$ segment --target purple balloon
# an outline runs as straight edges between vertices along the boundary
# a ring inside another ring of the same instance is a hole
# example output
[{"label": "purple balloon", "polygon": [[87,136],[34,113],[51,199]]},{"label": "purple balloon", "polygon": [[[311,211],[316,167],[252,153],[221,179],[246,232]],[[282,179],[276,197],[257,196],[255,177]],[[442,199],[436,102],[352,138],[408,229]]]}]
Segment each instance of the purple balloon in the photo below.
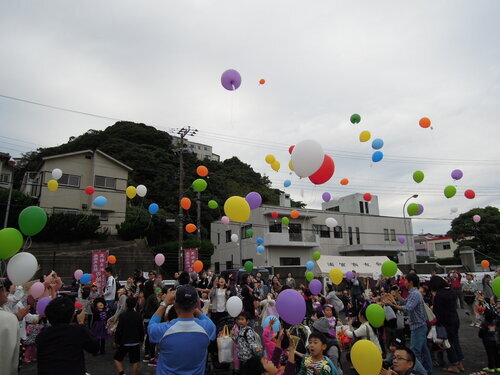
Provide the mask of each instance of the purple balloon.
[{"label": "purple balloon", "polygon": [[403,236],[399,236],[398,239],[398,241],[402,244],[404,244],[406,240],[407,239]]},{"label": "purple balloon", "polygon": [[323,201],[328,202],[331,200],[331,194],[328,192],[324,192],[322,195],[322,197]]},{"label": "purple balloon", "polygon": [[460,180],[463,176],[463,172],[461,170],[457,169],[456,169],[451,172],[451,177],[455,180]]},{"label": "purple balloon", "polygon": [[241,84],[241,76],[236,70],[230,69],[224,72],[221,77],[221,83],[224,88],[231,91],[238,89]]},{"label": "purple balloon", "polygon": [[251,192],[247,194],[245,198],[249,205],[252,210],[253,210],[259,207],[262,203],[262,198],[260,194],[256,192]]},{"label": "purple balloon", "polygon": [[322,289],[322,285],[320,281],[316,279],[313,279],[309,284],[309,288],[311,292],[313,295],[317,295],[321,293]]},{"label": "purple balloon", "polygon": [[49,297],[45,297],[38,300],[36,307],[37,314],[42,316],[45,314],[45,310],[47,306],[51,301],[52,299]]},{"label": "purple balloon", "polygon": [[276,301],[276,307],[280,317],[281,318],[288,323],[292,325],[298,325],[302,323],[306,313],[306,306],[305,301],[301,295],[296,291],[292,289],[286,289],[279,294]]},{"label": "purple balloon", "polygon": [[419,204],[418,205],[419,208],[417,214],[415,215],[420,215],[424,212],[424,208],[423,205]]},{"label": "purple balloon", "polygon": [[349,271],[346,274],[346,279],[349,280],[353,280],[355,276],[354,273],[355,272]]}]

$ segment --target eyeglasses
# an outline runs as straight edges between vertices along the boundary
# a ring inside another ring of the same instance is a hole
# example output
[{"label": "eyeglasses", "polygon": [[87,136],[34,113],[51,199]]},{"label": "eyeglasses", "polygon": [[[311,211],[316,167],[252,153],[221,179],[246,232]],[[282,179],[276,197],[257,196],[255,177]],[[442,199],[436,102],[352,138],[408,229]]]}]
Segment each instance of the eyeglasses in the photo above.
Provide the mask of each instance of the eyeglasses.
[{"label": "eyeglasses", "polygon": [[406,361],[410,361],[412,360],[408,359],[402,357],[396,356],[392,358],[394,359],[392,360],[398,360],[398,361],[402,360]]}]

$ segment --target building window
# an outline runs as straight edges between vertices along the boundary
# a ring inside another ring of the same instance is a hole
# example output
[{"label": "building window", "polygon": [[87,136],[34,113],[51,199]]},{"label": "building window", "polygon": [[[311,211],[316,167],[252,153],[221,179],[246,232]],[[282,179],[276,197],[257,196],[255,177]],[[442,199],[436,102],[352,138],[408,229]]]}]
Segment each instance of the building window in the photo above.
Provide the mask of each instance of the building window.
[{"label": "building window", "polygon": [[217,244],[220,244],[220,232],[218,232],[217,235]]},{"label": "building window", "polygon": [[384,229],[384,239],[385,241],[389,241],[389,231],[388,229]]},{"label": "building window", "polygon": [[214,265],[215,269],[215,273],[217,274],[220,273],[220,262],[215,262]]},{"label": "building window", "polygon": [[448,242],[436,242],[435,245],[435,249],[436,251],[445,250],[450,250],[451,248],[451,244]]},{"label": "building window", "polygon": [[5,184],[10,182],[10,176],[11,175],[2,173],[1,175],[0,173],[0,183],[5,183]]},{"label": "building window", "polygon": [[282,233],[282,224],[280,223],[270,222],[269,225],[269,232],[274,233]]},{"label": "building window", "polygon": [[60,208],[53,208],[53,213],[56,214],[66,214],[77,215],[79,212],[80,211],[76,209]]},{"label": "building window", "polygon": [[319,234],[321,238],[330,238],[330,232],[329,228],[325,225],[313,225],[313,230],[315,234]]},{"label": "building window", "polygon": [[289,240],[292,241],[302,241],[302,235],[301,224],[297,224],[296,223],[292,224],[289,224]]},{"label": "building window", "polygon": [[335,206],[333,207],[327,208],[326,211],[339,212],[340,212],[340,210],[339,206]]},{"label": "building window", "polygon": [[280,266],[300,266],[300,257],[280,257]]},{"label": "building window", "polygon": [[391,229],[390,231],[390,235],[391,241],[396,241],[396,233],[394,229]]},{"label": "building window", "polygon": [[228,230],[224,233],[226,233],[226,243],[232,242],[231,241],[231,230]]},{"label": "building window", "polygon": [[241,227],[241,233],[240,238],[245,239],[250,238],[252,237],[248,235],[247,232],[250,229],[252,229],[252,224],[248,224]]},{"label": "building window", "polygon": [[98,210],[92,210],[92,213],[97,216],[99,217],[100,221],[108,221],[109,217],[109,213],[108,211]]},{"label": "building window", "polygon": [[199,145],[197,146],[200,151],[201,149],[201,147]]},{"label": "building window", "polygon": [[348,227],[348,231],[349,245],[353,245],[353,238],[352,227]]},{"label": "building window", "polygon": [[359,201],[359,203],[360,213],[364,213],[364,203],[363,201]]},{"label": "building window", "polygon": [[208,147],[204,146],[204,150],[207,151],[208,151]]},{"label": "building window", "polygon": [[61,178],[58,181],[59,185],[64,186],[75,187],[79,188],[80,186],[80,176],[67,174],[63,174]]},{"label": "building window", "polygon": [[226,261],[226,270],[232,269],[233,267],[233,262],[231,261]]},{"label": "building window", "polygon": [[340,226],[335,226],[333,230],[334,234],[334,238],[343,238],[342,227]]},{"label": "building window", "polygon": [[365,206],[365,213],[368,214],[369,214],[369,206],[368,202],[364,202]]},{"label": "building window", "polygon": [[359,227],[357,227],[355,228],[356,234],[356,240],[357,244],[360,244],[360,231]]},{"label": "building window", "polygon": [[196,147],[192,144],[191,143],[190,148],[194,148]]},{"label": "building window", "polygon": [[96,174],[95,179],[95,187],[112,189],[116,189],[116,178],[107,177],[103,176],[97,176]]}]

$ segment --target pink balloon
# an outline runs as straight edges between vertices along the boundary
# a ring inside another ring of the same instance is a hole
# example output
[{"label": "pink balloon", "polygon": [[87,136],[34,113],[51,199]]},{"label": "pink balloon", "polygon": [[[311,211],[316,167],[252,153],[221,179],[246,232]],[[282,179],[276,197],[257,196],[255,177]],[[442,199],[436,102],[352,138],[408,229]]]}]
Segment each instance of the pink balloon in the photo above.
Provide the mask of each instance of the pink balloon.
[{"label": "pink balloon", "polygon": [[309,284],[309,288],[311,292],[313,295],[317,295],[321,293],[322,289],[322,285],[320,281],[316,279],[313,279]]},{"label": "pink balloon", "polygon": [[159,253],[157,255],[156,253],[154,260],[155,258],[155,263],[159,268],[165,261],[165,256],[163,254]]},{"label": "pink balloon", "polygon": [[34,297],[33,298],[37,299],[43,295],[45,288],[42,282],[35,282],[30,288],[30,295]]},{"label": "pink balloon", "polygon": [[77,269],[74,273],[74,277],[76,280],[80,280],[80,279],[83,275],[83,271],[79,269]]},{"label": "pink balloon", "polygon": [[481,216],[479,215],[475,215],[473,216],[473,220],[475,223],[479,223],[481,220]]},{"label": "pink balloon", "polygon": [[221,218],[221,222],[226,225],[228,225],[230,223],[230,219],[226,216],[224,216]]}]

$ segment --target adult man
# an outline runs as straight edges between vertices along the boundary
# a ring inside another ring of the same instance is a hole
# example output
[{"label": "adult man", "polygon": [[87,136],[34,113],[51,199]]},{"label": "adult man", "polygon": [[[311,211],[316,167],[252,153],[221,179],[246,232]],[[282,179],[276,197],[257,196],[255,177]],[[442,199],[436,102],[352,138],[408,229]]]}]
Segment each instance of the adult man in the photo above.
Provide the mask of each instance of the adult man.
[{"label": "adult man", "polygon": [[0,365],[1,363],[2,374],[9,375],[14,375],[18,373],[19,353],[19,348],[20,338],[18,318],[12,313],[4,310],[3,307],[8,301],[8,292],[4,285],[4,280],[0,280],[0,338],[1,336],[0,345]]},{"label": "adult man", "polygon": [[447,274],[447,278],[451,286],[451,288],[454,292],[458,299],[460,304],[460,308],[463,309],[464,307],[464,299],[463,295],[461,282],[462,276],[459,272],[455,270],[452,270]]},{"label": "adult man", "polygon": [[106,303],[110,309],[112,309],[114,305],[116,293],[116,282],[113,276],[112,270],[110,267],[106,267],[105,270],[105,274],[107,282],[104,291],[104,298]]},{"label": "adult man", "polygon": [[150,271],[148,275],[148,280],[146,280],[143,286],[144,298],[146,299],[153,294],[156,288],[160,285],[160,281],[156,278],[156,272],[154,271]]},{"label": "adult man", "polygon": [[[196,289],[190,285],[182,285],[175,290],[163,295],[163,301],[153,317],[151,318],[148,329],[148,333],[152,342],[159,343],[160,352],[157,371],[157,375],[204,375],[208,344],[216,338],[216,328],[214,324],[199,308],[199,299]],[[174,304],[178,318],[166,323],[160,323],[168,305]]]},{"label": "adult man", "polygon": [[401,347],[395,351],[392,364],[393,370],[383,368],[380,373],[380,375],[426,375],[421,373],[414,369],[416,359],[414,353],[409,349],[405,347]]},{"label": "adult man", "polygon": [[410,334],[411,349],[413,352],[423,365],[426,370],[428,375],[432,375],[432,362],[427,342],[427,327],[425,314],[424,301],[422,296],[418,289],[419,285],[419,278],[414,272],[406,275],[407,286],[409,290],[409,297],[404,301],[399,294],[395,295],[400,302],[400,306],[392,302],[389,304],[397,309],[402,310],[409,316],[409,320],[411,335]]}]

